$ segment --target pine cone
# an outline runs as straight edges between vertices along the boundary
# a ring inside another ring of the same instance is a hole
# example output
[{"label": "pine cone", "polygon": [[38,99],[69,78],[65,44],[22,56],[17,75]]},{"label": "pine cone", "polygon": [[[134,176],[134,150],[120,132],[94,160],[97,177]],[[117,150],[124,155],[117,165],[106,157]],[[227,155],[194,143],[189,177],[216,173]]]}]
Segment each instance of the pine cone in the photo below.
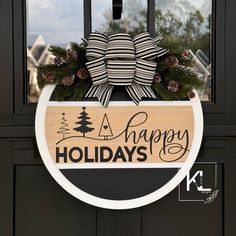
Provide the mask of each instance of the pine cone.
[{"label": "pine cone", "polygon": [[153,82],[154,84],[162,82],[161,81],[161,75],[157,73],[154,75]]},{"label": "pine cone", "polygon": [[178,90],[178,83],[176,81],[172,80],[173,81],[169,81],[167,87],[168,90],[172,92],[177,92]]},{"label": "pine cone", "polygon": [[55,57],[54,59],[54,63],[58,66],[62,65],[63,63],[63,62],[62,58],[58,57]]},{"label": "pine cone", "polygon": [[178,59],[174,56],[168,56],[166,59],[166,61],[167,65],[171,68],[175,68],[178,64],[179,63]]},{"label": "pine cone", "polygon": [[63,78],[61,82],[62,84],[62,85],[66,86],[70,86],[74,84],[74,75],[70,76]]},{"label": "pine cone", "polygon": [[193,99],[195,97],[195,93],[192,91],[188,93],[188,95],[189,99]]},{"label": "pine cone", "polygon": [[67,52],[67,59],[69,60],[73,60],[77,59],[78,56],[76,51],[71,49],[68,49]]},{"label": "pine cone", "polygon": [[52,72],[47,72],[43,77],[43,79],[47,82],[52,83],[53,82],[55,78],[55,74]]},{"label": "pine cone", "polygon": [[77,75],[80,79],[84,80],[88,78],[90,75],[87,69],[88,68],[81,68],[77,73]]},{"label": "pine cone", "polygon": [[187,59],[189,59],[191,55],[191,54],[190,50],[186,49],[182,52],[182,58]]}]

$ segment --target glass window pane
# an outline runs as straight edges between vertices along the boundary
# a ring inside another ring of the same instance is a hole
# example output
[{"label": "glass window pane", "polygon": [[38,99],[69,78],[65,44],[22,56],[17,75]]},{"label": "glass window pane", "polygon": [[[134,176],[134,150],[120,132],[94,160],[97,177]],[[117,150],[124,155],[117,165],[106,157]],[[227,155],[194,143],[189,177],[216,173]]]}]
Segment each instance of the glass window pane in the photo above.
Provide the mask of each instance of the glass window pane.
[{"label": "glass window pane", "polygon": [[37,73],[36,66],[41,63],[49,63],[53,61],[53,59],[48,50],[49,45],[55,45],[67,47],[69,42],[80,42],[81,37],[84,35],[83,22],[83,0],[72,0],[68,1],[58,0],[27,0],[27,16],[26,14],[27,22],[27,72],[29,86],[28,87],[28,102],[37,102],[40,94],[40,91],[37,84]]},{"label": "glass window pane", "polygon": [[156,33],[161,33],[169,44],[182,50],[186,49],[190,49],[195,62],[195,70],[199,76],[205,83],[205,87],[200,94],[201,100],[209,101],[211,98],[211,30],[212,8],[212,4],[211,0],[155,0],[156,5],[155,16]]},{"label": "glass window pane", "polygon": [[147,30],[147,0],[123,0],[123,9],[121,19],[117,20],[112,20],[112,0],[107,1],[101,0],[92,0],[92,29],[93,31],[97,30],[98,31],[107,33],[112,34],[119,32],[125,32],[133,35]]}]

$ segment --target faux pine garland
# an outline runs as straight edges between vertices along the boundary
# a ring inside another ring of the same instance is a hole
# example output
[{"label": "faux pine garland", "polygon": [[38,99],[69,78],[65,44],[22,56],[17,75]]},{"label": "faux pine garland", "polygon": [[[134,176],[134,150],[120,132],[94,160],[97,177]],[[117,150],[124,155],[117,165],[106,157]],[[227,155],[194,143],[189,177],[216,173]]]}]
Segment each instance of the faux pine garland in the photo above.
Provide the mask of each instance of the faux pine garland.
[{"label": "faux pine garland", "polygon": [[[86,60],[86,39],[81,44],[73,43],[70,44],[70,49],[54,46],[50,46],[49,50],[54,57],[54,64],[41,64],[37,67],[38,71],[38,83],[40,88],[42,88],[46,85],[51,84],[56,84],[55,94],[57,101],[62,101],[73,96],[74,99],[81,100],[85,95],[92,84],[92,80],[86,67],[87,58]],[[156,73],[153,79],[152,89],[159,100],[180,100],[194,97],[193,89],[199,90],[203,88],[203,83],[192,69],[194,61],[189,50],[185,50],[181,52],[169,49],[169,52],[163,56],[156,59],[157,64]],[[162,45],[167,49],[169,45]]]}]

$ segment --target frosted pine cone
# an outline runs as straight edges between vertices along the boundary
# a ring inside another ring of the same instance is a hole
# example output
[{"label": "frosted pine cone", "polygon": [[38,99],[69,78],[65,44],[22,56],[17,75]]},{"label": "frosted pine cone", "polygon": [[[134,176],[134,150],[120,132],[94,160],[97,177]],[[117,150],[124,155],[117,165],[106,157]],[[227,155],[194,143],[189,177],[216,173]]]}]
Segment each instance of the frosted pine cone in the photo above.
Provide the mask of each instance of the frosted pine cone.
[{"label": "frosted pine cone", "polygon": [[195,93],[192,91],[188,93],[188,97],[191,99],[195,97]]},{"label": "frosted pine cone", "polygon": [[80,79],[84,80],[88,78],[90,75],[87,69],[88,68],[81,68],[77,73],[77,75]]},{"label": "frosted pine cone", "polygon": [[161,75],[157,73],[154,75],[153,82],[154,84],[162,82],[161,81]]},{"label": "frosted pine cone", "polygon": [[189,59],[191,55],[191,54],[190,50],[186,49],[182,52],[182,58],[187,59]]},{"label": "frosted pine cone", "polygon": [[67,52],[67,59],[69,60],[73,60],[77,59],[78,56],[76,51],[71,49],[68,49]]},{"label": "frosted pine cone", "polygon": [[55,78],[55,74],[52,72],[47,72],[43,77],[44,80],[50,83],[52,83],[53,82]]},{"label": "frosted pine cone", "polygon": [[178,90],[178,83],[176,81],[172,80],[173,81],[169,81],[167,87],[168,90],[172,92],[177,92]]},{"label": "frosted pine cone", "polygon": [[63,63],[63,62],[62,58],[58,57],[55,57],[54,59],[54,63],[58,66],[62,65]]},{"label": "frosted pine cone", "polygon": [[69,76],[62,79],[61,83],[65,86],[69,86],[73,85],[74,81],[74,75],[70,76]]},{"label": "frosted pine cone", "polygon": [[175,56],[169,56],[166,58],[166,62],[169,67],[174,68],[178,65],[179,61],[178,60]]}]

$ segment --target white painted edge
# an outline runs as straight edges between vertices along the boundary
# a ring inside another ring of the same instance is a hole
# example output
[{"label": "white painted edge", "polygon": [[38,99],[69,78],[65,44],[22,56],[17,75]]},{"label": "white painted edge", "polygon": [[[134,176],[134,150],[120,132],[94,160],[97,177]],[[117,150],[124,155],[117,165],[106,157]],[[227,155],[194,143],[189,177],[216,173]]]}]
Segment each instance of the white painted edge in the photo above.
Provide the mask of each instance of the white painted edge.
[{"label": "white painted edge", "polygon": [[124,168],[180,168],[185,164],[183,163],[175,163],[169,162],[171,163],[108,163],[104,164],[100,163],[96,164],[92,163],[80,164],[55,164],[58,169],[101,169],[105,169]]},{"label": "white painted edge", "polygon": [[[64,107],[70,106],[74,106],[79,107],[83,106],[92,107],[102,107],[102,105],[100,102],[94,101],[93,102],[79,101],[73,102],[75,101],[65,101],[61,102],[55,101],[50,101],[49,103],[48,101],[48,106],[66,106]],[[139,106],[192,106],[192,103],[189,101],[158,101],[158,104],[157,101],[140,101]],[[134,107],[137,106],[134,102],[130,101],[110,101],[109,103],[109,107],[120,106],[130,106]]]},{"label": "white painted edge", "polygon": [[39,100],[36,112],[35,125],[36,138],[40,154],[45,165],[52,176],[65,190],[75,197],[89,204],[99,207],[110,209],[130,209],[140,207],[151,203],[158,200],[166,195],[179,185],[180,183],[185,177],[190,170],[194,163],[197,157],[201,144],[203,132],[203,114],[200,100],[197,94],[197,91],[194,91],[196,96],[188,102],[193,106],[194,120],[194,134],[191,148],[187,159],[184,165],[170,181],[166,184],[157,190],[147,195],[138,198],[126,200],[110,200],[102,198],[97,197],[87,193],[81,190],[71,183],[60,171],[56,166],[50,155],[46,140],[45,133],[45,119],[47,106],[51,95],[56,85],[49,85],[44,87]]}]

